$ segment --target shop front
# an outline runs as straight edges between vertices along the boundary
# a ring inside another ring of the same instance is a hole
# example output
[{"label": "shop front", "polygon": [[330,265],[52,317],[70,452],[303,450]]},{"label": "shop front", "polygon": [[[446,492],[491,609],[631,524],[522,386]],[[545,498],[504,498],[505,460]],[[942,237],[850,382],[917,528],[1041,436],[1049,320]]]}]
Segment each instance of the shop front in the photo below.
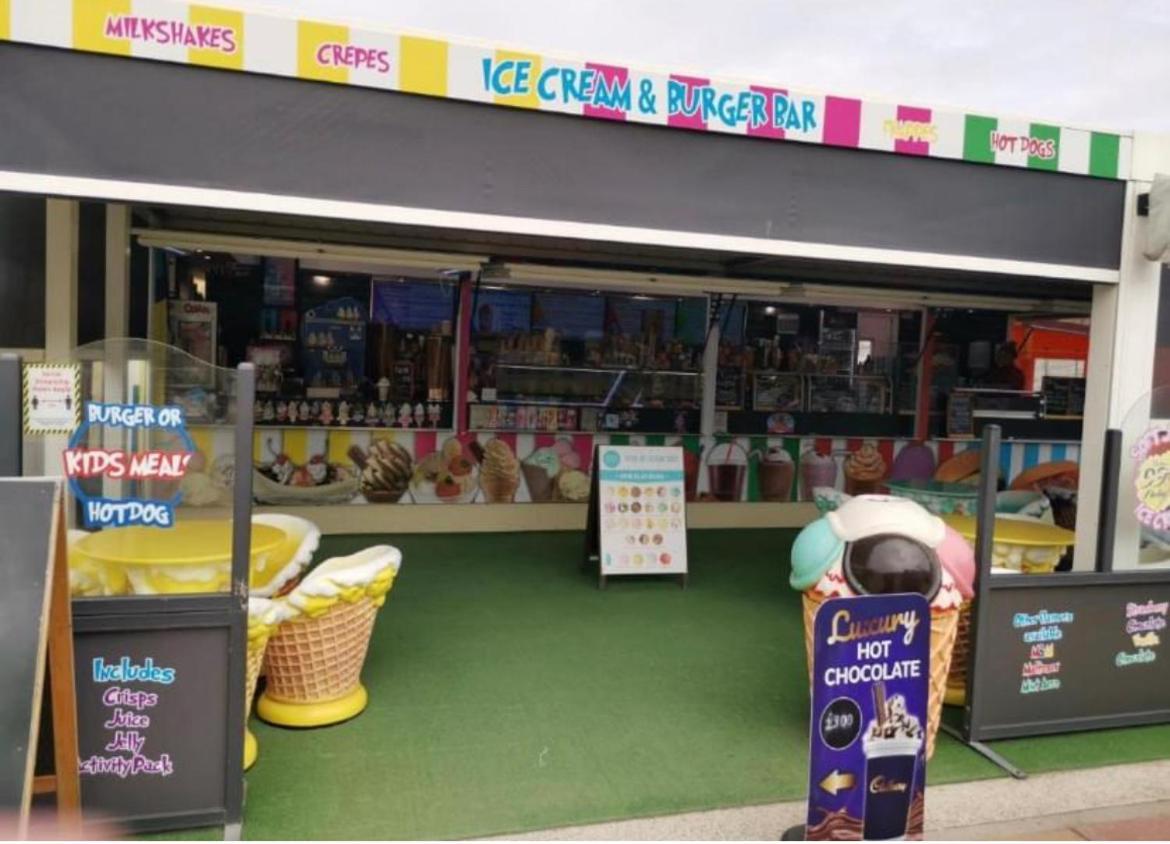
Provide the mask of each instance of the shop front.
[{"label": "shop front", "polygon": [[[659,721],[663,688],[700,749],[742,740],[743,759],[804,750],[808,717],[803,646],[783,648],[784,676],[773,691],[784,709],[712,728],[710,689],[663,681],[662,665],[690,678],[719,675],[739,706],[765,705],[742,678],[772,676],[776,647],[759,639],[799,631],[795,595],[774,593],[796,530],[861,494],[887,492],[917,501],[981,549],[976,605],[949,606],[972,656],[945,691],[968,709],[964,742],[1074,729],[1084,703],[1097,727],[1166,721],[1165,711],[1126,712],[1075,687],[1099,682],[1095,664],[1066,671],[1067,697],[1022,697],[1010,612],[1052,598],[1096,619],[1099,588],[1157,614],[1167,552],[1162,522],[1134,514],[1117,491],[1138,483],[1118,448],[1136,448],[1160,414],[1153,383],[1161,270],[1140,255],[1145,226],[1136,199],[1170,153],[1157,139],[678,75],[174,2],[153,2],[150,16],[81,3],[56,15],[15,0],[0,9],[0,219],[0,327],[28,361],[81,361],[90,402],[164,408],[182,418],[183,471],[163,484],[178,525],[251,525],[251,546],[224,531],[217,561],[233,556],[236,573],[188,590],[177,580],[141,583],[164,607],[215,609],[230,643],[248,635],[248,675],[233,648],[226,697],[255,692],[263,643],[279,652],[257,715],[276,726],[319,726],[366,714],[334,732],[257,732],[276,760],[296,760],[305,741],[339,783],[353,778],[328,736],[338,736],[376,781],[401,759],[361,756],[376,738],[412,748],[414,723],[464,740],[459,753],[411,751],[424,774],[400,795],[411,823],[445,804],[422,786],[451,783],[462,807],[496,794],[485,825],[394,827],[404,835],[503,832],[554,820],[507,789],[521,785],[550,807],[598,797],[579,817],[699,807],[678,776],[643,804],[581,788],[579,777],[623,766],[590,744],[569,773],[559,768],[563,727],[551,713],[572,712],[626,749]],[[685,593],[735,634],[705,633],[682,603],[607,604],[605,626],[580,616],[582,594],[547,578],[549,557],[575,564],[602,446],[682,447],[682,500],[632,501],[621,522],[689,532],[689,578],[714,588]],[[287,627],[294,620],[326,630],[316,595],[255,561],[284,557],[298,578],[360,572],[360,586],[330,580],[339,631],[361,630],[341,707],[306,715],[282,707],[280,666],[298,662]],[[132,615],[138,587],[95,580],[74,611],[95,629]],[[53,474],[70,442],[50,432],[23,441],[25,474]],[[538,741],[515,731],[522,720],[543,736],[507,778],[471,776],[495,768],[494,741]],[[270,826],[271,833],[378,832],[360,812],[334,825]],[[976,679],[997,671],[1016,708],[993,709]],[[613,637],[644,634],[643,611],[675,633],[641,649]],[[236,823],[241,799],[233,760],[225,810],[184,815]],[[1160,664],[1141,656],[1125,679],[1160,690]],[[784,721],[783,747],[737,732],[755,723]],[[409,618],[420,658],[388,661],[387,649],[407,647],[396,618]],[[733,782],[747,768],[711,749],[710,772]],[[1065,716],[1035,730],[1033,703],[1053,699]],[[775,799],[776,794],[728,787],[727,804]],[[373,627],[404,556],[410,573]],[[474,705],[485,705],[491,726],[466,737]],[[599,688],[627,707],[616,730]],[[232,759],[245,741],[242,728],[219,738]],[[279,763],[254,769],[260,783],[296,767]],[[570,777],[556,796],[532,772]],[[649,773],[659,758],[648,751],[629,770]],[[1027,655],[1045,676],[1056,657]],[[536,668],[561,679],[532,689]],[[500,574],[495,554],[525,575]],[[970,752],[940,738],[940,754]],[[652,746],[669,756],[674,734]]]}]

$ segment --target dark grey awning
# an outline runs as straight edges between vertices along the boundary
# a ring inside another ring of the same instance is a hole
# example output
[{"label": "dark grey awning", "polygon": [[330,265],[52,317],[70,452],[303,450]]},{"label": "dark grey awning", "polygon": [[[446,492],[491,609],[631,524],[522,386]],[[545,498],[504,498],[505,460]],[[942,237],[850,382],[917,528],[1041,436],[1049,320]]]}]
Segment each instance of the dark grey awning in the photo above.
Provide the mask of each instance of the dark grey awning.
[{"label": "dark grey awning", "polygon": [[197,187],[704,234],[902,250],[1103,268],[1118,267],[1125,183],[1100,179],[618,124],[406,95],[0,43],[0,170]]}]

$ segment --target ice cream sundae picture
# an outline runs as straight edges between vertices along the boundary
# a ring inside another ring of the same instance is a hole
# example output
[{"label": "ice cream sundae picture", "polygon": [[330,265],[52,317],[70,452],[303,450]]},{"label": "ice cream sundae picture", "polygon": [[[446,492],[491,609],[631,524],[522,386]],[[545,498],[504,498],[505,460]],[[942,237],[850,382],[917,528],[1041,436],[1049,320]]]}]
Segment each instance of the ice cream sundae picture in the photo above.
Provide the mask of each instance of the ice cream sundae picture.
[{"label": "ice cream sundae picture", "polygon": [[911,803],[915,796],[915,776],[919,754],[923,745],[924,733],[919,720],[907,711],[905,700],[901,694],[886,696],[885,684],[879,681],[872,688],[875,715],[862,742],[866,761],[865,776],[865,798],[863,818],[863,837],[867,840],[881,840],[905,837],[911,818]]},{"label": "ice cream sundae picture", "polygon": [[418,462],[413,472],[409,488],[411,496],[416,503],[468,503],[474,498],[479,488],[477,463],[471,457],[457,439],[451,438],[444,443],[441,449],[428,455]]},{"label": "ice cream sundae picture", "polygon": [[360,489],[363,496],[371,503],[398,503],[409,486],[412,473],[412,456],[402,445],[383,439],[375,439],[366,452],[356,445],[350,447],[348,454],[360,470]]},{"label": "ice cream sundae picture", "polygon": [[865,442],[855,451],[849,454],[844,462],[843,471],[845,479],[845,492],[850,495],[860,495],[880,492],[887,469],[886,461],[871,442]]},{"label": "ice cream sundae picture", "polygon": [[[298,465],[284,452],[274,452],[272,462],[255,465],[254,480],[254,496],[258,502],[266,504],[307,503],[343,503],[352,499],[358,491],[358,480],[351,466],[329,462],[323,454],[312,455],[304,465]],[[269,440],[269,450],[273,450]]]}]

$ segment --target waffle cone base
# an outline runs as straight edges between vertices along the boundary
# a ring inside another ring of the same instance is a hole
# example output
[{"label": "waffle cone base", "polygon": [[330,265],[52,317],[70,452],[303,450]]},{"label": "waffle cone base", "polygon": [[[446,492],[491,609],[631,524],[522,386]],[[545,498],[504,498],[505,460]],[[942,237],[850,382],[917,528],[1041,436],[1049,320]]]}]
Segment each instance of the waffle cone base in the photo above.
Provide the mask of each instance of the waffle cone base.
[{"label": "waffle cone base", "polygon": [[[930,760],[934,751],[953,648],[958,627],[959,610],[951,610],[941,612],[931,611],[930,670],[928,682],[928,693],[926,739],[926,758]],[[812,679],[815,614],[825,598],[809,590],[802,594],[803,615],[807,661],[811,688]]]},{"label": "waffle cone base", "polygon": [[[349,712],[357,696],[365,696],[359,679],[366,656],[378,607],[366,596],[352,603],[340,601],[318,618],[297,618],[282,624],[269,640],[266,654],[267,686],[257,711],[262,719],[276,723],[286,723],[269,717],[279,708],[272,705],[309,706],[347,699],[351,705],[340,710]],[[337,719],[343,720],[358,713],[353,712]],[[316,724],[295,723],[291,726],[311,726]]]}]

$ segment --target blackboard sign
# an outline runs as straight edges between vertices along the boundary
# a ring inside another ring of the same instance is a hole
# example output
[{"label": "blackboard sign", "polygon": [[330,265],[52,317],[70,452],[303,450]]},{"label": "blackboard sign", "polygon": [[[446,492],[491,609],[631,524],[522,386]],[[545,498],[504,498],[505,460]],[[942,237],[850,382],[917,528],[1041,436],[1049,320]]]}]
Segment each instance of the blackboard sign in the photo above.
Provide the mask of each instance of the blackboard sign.
[{"label": "blackboard sign", "polygon": [[1166,630],[1170,605],[1170,577],[1147,574],[1068,574],[993,578],[977,631],[977,683],[969,715],[972,739],[980,740],[1170,720],[1170,654]]},{"label": "blackboard sign", "polygon": [[166,817],[177,819],[170,826],[194,826],[192,818],[205,813],[208,824],[223,823],[227,781],[227,700],[229,692],[229,627],[190,620],[199,614],[168,613],[151,616],[123,617],[120,628],[111,630],[107,619],[87,616],[82,608],[75,617],[75,653],[82,804],[86,816],[131,824],[146,821],[156,828],[167,828]]},{"label": "blackboard sign", "polygon": [[947,436],[957,438],[974,437],[974,407],[973,396],[968,393],[952,393],[949,397],[947,406],[946,423]]},{"label": "blackboard sign", "polygon": [[0,671],[5,680],[0,686],[0,816],[0,838],[15,837],[15,831],[4,826],[12,820],[11,814],[27,811],[32,791],[33,766],[35,761],[46,653],[51,565],[59,489],[57,481],[0,479],[0,643]]},{"label": "blackboard sign", "polygon": [[1069,416],[1078,417],[1083,416],[1085,399],[1086,379],[1082,378],[1045,376],[1042,383],[1042,390],[1045,400],[1046,416]]}]

